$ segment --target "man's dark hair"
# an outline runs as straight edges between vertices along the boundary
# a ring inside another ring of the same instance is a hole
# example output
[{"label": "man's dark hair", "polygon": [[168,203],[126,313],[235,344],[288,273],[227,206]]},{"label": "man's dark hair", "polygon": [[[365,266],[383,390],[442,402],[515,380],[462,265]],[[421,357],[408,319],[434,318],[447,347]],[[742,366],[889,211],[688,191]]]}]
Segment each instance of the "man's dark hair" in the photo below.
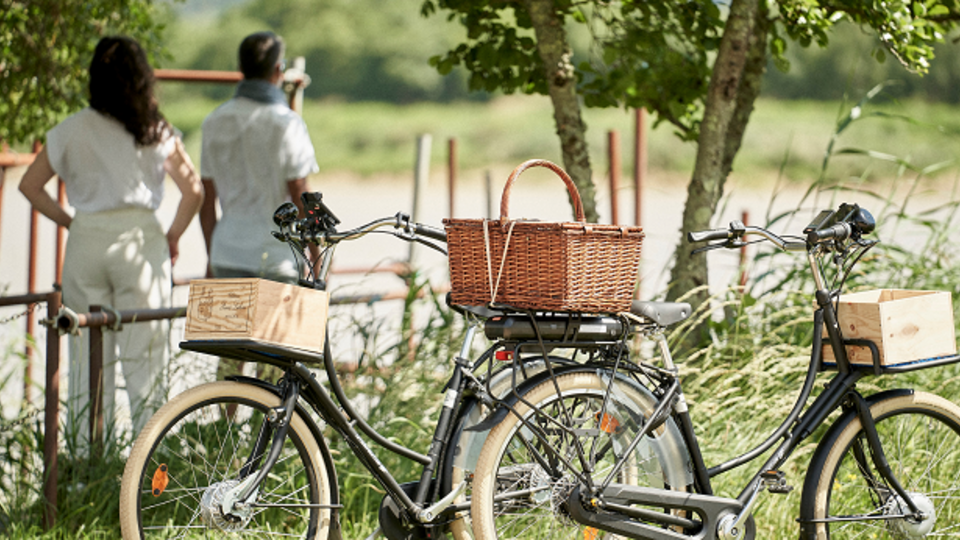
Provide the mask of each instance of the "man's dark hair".
[{"label": "man's dark hair", "polygon": [[269,31],[251,34],[244,39],[239,48],[239,63],[240,69],[245,79],[266,79],[270,77],[275,67],[281,60],[284,50],[284,44],[282,38]]}]

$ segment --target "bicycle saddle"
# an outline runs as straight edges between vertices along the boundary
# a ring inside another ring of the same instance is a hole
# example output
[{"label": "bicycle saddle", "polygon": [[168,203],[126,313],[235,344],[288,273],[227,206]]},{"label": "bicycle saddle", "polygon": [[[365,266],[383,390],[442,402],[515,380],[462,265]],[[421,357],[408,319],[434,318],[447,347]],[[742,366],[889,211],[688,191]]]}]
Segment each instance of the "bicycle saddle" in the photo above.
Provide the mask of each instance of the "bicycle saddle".
[{"label": "bicycle saddle", "polygon": [[634,300],[631,306],[631,313],[651,320],[661,326],[667,326],[684,320],[690,316],[692,312],[690,303],[644,301]]}]

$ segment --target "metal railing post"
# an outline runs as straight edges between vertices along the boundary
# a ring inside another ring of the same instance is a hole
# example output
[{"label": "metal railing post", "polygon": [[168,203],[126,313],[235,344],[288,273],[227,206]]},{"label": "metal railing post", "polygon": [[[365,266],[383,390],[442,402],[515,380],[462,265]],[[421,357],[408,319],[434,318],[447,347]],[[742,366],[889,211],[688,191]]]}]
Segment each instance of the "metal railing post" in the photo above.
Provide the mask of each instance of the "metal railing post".
[{"label": "metal railing post", "polygon": [[[23,392],[22,402],[26,405],[31,403],[30,395],[33,377],[33,358],[34,354],[33,339],[28,339],[33,337],[35,324],[35,317],[34,310],[29,310],[25,318],[25,330],[27,337],[25,349],[25,357],[26,361],[24,369]],[[27,275],[27,294],[34,294],[36,290],[37,256],[39,212],[31,207],[30,215],[28,264]]]},{"label": "metal railing post", "polygon": [[[66,232],[66,228],[58,225],[56,228],[56,243],[55,266],[55,283],[62,286],[62,279],[63,261],[65,250]],[[60,207],[65,209],[67,206],[65,184],[61,178],[58,178],[57,200]]]},{"label": "metal railing post", "polygon": [[[103,331],[101,325],[89,325],[89,402],[90,406],[89,433],[92,451],[91,458],[96,459],[102,456],[104,423],[103,414]],[[90,305],[90,314],[99,314],[102,309],[100,305]]]},{"label": "metal railing post", "polygon": [[[47,326],[46,347],[44,446],[44,483],[43,490],[45,502],[44,511],[44,529],[49,530],[54,526],[57,516],[58,440],[59,418],[60,358],[61,336],[55,323]],[[47,295],[47,320],[53,322],[57,320],[61,304],[61,292],[54,291]]]}]

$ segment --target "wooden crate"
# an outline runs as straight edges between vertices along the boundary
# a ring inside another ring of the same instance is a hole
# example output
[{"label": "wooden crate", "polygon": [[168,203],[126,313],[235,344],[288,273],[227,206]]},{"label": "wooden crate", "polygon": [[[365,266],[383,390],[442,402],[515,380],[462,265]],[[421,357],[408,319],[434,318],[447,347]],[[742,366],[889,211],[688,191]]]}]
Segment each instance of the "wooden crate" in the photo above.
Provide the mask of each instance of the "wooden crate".
[{"label": "wooden crate", "polygon": [[323,349],[325,329],[329,303],[327,292],[256,278],[225,279],[193,280],[190,285],[185,331],[185,340],[253,340],[321,353]]},{"label": "wooden crate", "polygon": [[[838,310],[838,319],[844,339],[856,338],[872,340],[879,348],[881,365],[888,366],[953,354],[957,352],[951,294],[947,292],[884,289],[841,295]],[[847,354],[851,364],[873,365],[872,356],[869,348],[863,347],[847,346]],[[823,353],[824,362],[836,363],[831,346],[825,344]],[[828,337],[824,329],[824,343]]]}]

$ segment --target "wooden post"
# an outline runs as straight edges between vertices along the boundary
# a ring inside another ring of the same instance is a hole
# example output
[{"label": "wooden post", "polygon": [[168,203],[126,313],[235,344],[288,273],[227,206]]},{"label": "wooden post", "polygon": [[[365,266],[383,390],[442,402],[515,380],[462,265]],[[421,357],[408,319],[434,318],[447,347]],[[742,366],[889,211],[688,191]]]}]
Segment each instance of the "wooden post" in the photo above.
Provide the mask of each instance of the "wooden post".
[{"label": "wooden post", "polygon": [[642,226],[642,213],[641,209],[642,197],[642,185],[647,169],[647,149],[645,127],[645,112],[643,108],[635,110],[634,184],[634,193],[635,225]]},{"label": "wooden post", "polygon": [[609,174],[610,197],[611,211],[611,224],[619,224],[618,205],[619,178],[620,176],[620,151],[619,134],[615,129],[608,131],[608,152]]},{"label": "wooden post", "polygon": [[[51,530],[55,524],[57,515],[58,440],[59,419],[60,351],[61,336],[56,325],[51,325],[47,328],[46,345],[45,403],[44,434],[44,484],[43,489],[45,501],[44,512],[44,530]],[[61,292],[52,292],[47,295],[47,318],[51,321],[57,320],[61,304]]]},{"label": "wooden post", "polygon": [[448,141],[448,200],[449,206],[448,217],[453,218],[455,207],[455,191],[457,179],[458,160],[457,149],[457,138],[450,138]]},{"label": "wooden post", "polygon": [[[645,127],[645,111],[641,108],[635,109],[634,152],[634,168],[633,172],[634,188],[634,224],[637,226],[642,226],[642,202],[643,182],[647,169],[647,149]],[[635,295],[638,300],[641,296],[641,274],[638,278],[638,282]]]},{"label": "wooden post", "polygon": [[484,186],[486,202],[486,219],[493,219],[495,215],[494,212],[494,201],[492,187],[492,172],[488,169],[485,173],[485,177]]},{"label": "wooden post", "polygon": [[[411,217],[414,221],[418,220],[420,211],[422,207],[422,200],[425,195],[426,185],[429,175],[430,158],[432,139],[431,134],[422,134],[417,139],[417,144],[415,164],[413,198],[412,204]],[[411,242],[409,247],[408,260],[410,264],[414,264],[417,243]]]},{"label": "wooden post", "polygon": [[[741,271],[739,283],[741,291],[744,291],[748,280],[747,261],[747,246],[743,244],[740,248],[739,259],[739,266]],[[747,226],[749,219],[749,213],[745,209],[742,213],[742,223]]]}]

